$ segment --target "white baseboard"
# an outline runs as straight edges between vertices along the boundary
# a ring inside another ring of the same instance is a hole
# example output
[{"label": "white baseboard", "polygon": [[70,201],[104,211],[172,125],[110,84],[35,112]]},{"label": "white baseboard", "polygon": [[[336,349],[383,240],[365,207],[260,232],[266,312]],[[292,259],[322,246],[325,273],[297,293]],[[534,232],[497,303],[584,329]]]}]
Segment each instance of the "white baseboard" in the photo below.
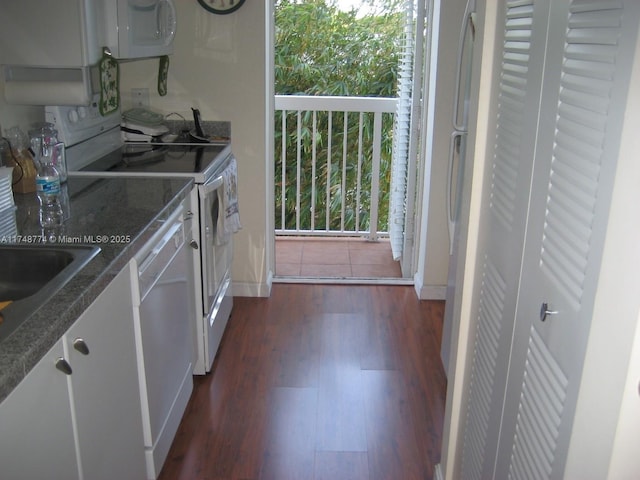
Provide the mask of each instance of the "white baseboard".
[{"label": "white baseboard", "polygon": [[426,286],[422,286],[417,292],[419,299],[424,300],[445,300],[446,296],[446,286],[432,285],[428,285]]},{"label": "white baseboard", "polygon": [[[270,271],[266,283],[232,282],[232,288],[233,296],[254,297],[270,297],[272,286],[274,282],[273,273]],[[446,286],[423,286],[414,281],[414,288],[419,299],[422,300],[444,300],[446,293]],[[317,279],[310,279],[306,282],[302,279],[297,278],[294,283],[319,283]],[[279,278],[278,283],[287,283],[285,278]],[[352,283],[363,283],[360,281],[355,281]],[[339,283],[344,283],[344,280],[340,280]]]},{"label": "white baseboard", "polygon": [[417,272],[414,276],[414,288],[419,299],[422,300],[445,300],[446,296],[446,285],[423,285],[423,279]]},{"label": "white baseboard", "polygon": [[271,283],[256,283],[236,282],[232,282],[232,288],[233,296],[248,297],[269,297],[271,293]]}]

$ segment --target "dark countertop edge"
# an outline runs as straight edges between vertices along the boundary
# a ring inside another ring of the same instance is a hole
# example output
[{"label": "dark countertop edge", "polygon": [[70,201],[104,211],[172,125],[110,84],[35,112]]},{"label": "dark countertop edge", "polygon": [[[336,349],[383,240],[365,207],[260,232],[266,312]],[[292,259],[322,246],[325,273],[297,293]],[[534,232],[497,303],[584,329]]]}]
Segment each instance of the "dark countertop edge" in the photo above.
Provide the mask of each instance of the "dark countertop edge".
[{"label": "dark countertop edge", "polygon": [[[70,282],[61,288],[59,292],[39,309],[15,332],[3,342],[0,352],[0,403],[4,400],[61,338],[66,332],[129,262],[135,254],[150,238],[154,232],[151,228],[156,221],[174,211],[185,198],[189,195],[194,183],[192,178],[168,177],[173,180],[184,181],[184,185],[169,202],[160,208],[156,214],[147,224],[142,226],[130,243],[114,246],[105,246],[101,249],[115,249],[113,259],[96,273],[91,273],[99,262],[97,258],[101,252],[78,272]],[[78,294],[73,301],[64,303],[58,300],[59,293],[76,288],[81,282],[86,282],[82,287],[82,293]],[[22,342],[11,342],[12,337],[19,332],[23,334]],[[39,328],[24,329],[27,324],[35,325]]]}]

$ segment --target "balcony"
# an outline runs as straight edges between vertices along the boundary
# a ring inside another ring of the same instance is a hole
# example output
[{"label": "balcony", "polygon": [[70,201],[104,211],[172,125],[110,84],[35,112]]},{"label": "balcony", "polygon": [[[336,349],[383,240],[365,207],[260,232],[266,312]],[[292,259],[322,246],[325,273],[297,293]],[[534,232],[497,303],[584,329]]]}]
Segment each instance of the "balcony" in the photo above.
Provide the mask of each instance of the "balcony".
[{"label": "balcony", "polygon": [[366,278],[401,278],[399,263],[393,261],[388,238],[388,220],[393,130],[397,99],[372,97],[288,96],[275,96],[276,119],[275,194],[276,275],[287,277]]}]

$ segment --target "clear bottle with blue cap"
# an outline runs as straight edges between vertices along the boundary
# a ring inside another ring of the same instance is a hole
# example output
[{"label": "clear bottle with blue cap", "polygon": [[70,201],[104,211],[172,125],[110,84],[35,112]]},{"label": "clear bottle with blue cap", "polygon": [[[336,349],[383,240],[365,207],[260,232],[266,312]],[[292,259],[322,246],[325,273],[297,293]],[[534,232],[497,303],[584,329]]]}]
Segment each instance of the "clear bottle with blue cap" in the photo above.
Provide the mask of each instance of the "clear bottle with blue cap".
[{"label": "clear bottle with blue cap", "polygon": [[51,146],[55,146],[52,153],[52,163],[58,171],[61,183],[67,182],[67,170],[64,144],[58,141],[58,132],[55,128],[55,124],[48,122],[39,122],[31,125],[29,133],[31,148],[35,156],[37,156],[37,152],[41,150],[42,143]]},{"label": "clear bottle with blue cap", "polygon": [[38,172],[36,178],[36,190],[40,204],[39,217],[41,228],[53,228],[62,226],[64,220],[64,216],[61,201],[61,185],[59,172],[54,164],[54,157],[55,145],[49,145],[45,142],[41,142],[39,151],[35,152],[38,165]]}]

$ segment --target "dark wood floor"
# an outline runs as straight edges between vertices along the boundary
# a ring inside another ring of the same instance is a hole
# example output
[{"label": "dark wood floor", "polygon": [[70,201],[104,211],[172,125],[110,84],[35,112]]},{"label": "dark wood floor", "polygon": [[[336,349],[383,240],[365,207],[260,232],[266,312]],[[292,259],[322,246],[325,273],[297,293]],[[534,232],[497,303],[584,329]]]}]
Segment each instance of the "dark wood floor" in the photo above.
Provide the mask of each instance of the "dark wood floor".
[{"label": "dark wood floor", "polygon": [[440,343],[444,302],[418,301],[412,286],[356,286],[275,284],[270,298],[235,298],[234,309],[211,374],[195,378],[195,389],[160,478],[164,480],[186,479],[211,480],[251,479],[300,480],[383,479],[387,480],[432,479],[434,464],[439,461],[446,383],[438,352]]}]

